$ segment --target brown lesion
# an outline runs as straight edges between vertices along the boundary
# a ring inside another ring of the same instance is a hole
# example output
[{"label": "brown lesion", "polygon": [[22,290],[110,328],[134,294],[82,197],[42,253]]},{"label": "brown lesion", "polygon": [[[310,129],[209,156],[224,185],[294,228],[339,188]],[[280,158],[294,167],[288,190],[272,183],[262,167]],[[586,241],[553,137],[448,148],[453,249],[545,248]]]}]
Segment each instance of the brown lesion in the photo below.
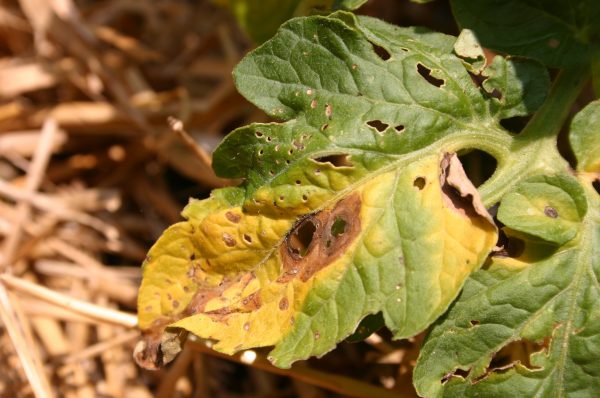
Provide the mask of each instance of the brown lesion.
[{"label": "brown lesion", "polygon": [[481,217],[485,219],[492,225],[495,225],[492,218],[483,204],[477,190],[467,176],[460,161],[455,153],[446,153],[440,164],[440,184],[443,194],[443,200],[446,207],[469,218]]},{"label": "brown lesion", "polygon": [[331,209],[327,209],[306,216],[298,220],[279,248],[283,269],[282,275],[276,281],[280,283],[286,283],[295,278],[300,278],[304,283],[316,273],[332,263],[344,253],[361,231],[360,213],[361,205],[361,199],[359,193],[353,193],[340,201]]}]

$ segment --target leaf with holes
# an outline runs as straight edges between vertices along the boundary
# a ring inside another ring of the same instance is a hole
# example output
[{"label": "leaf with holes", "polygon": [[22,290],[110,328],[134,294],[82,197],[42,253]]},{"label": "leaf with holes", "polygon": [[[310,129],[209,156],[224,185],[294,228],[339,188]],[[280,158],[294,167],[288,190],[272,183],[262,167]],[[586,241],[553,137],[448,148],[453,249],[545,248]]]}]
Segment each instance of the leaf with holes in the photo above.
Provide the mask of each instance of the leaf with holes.
[{"label": "leaf with holes", "polygon": [[550,67],[571,67],[575,65],[590,62],[594,52],[600,50],[600,3],[596,0],[542,0],[481,0],[477,1],[463,0],[452,0],[451,4],[455,17],[462,28],[468,28],[474,31],[479,40],[484,46],[510,54],[530,57],[538,60]]},{"label": "leaf with holes", "polygon": [[[294,19],[283,25],[276,36],[244,58],[234,71],[235,84],[243,95],[282,123],[253,124],[233,131],[214,153],[213,166],[220,177],[245,179],[239,188],[215,191],[212,198],[190,204],[185,213],[187,220],[170,228],[153,247],[146,262],[138,307],[141,327],[145,336],[136,353],[137,360],[149,368],[164,363],[177,351],[182,329],[214,342],[214,349],[227,353],[260,346],[276,346],[269,357],[276,366],[287,367],[299,359],[322,355],[355,331],[363,318],[379,313],[396,338],[410,337],[424,330],[448,308],[471,273],[479,268],[496,242],[496,228],[454,153],[464,149],[481,149],[504,160],[515,138],[500,126],[501,118],[533,111],[540,101],[530,101],[529,89],[537,84],[515,85],[514,75],[520,69],[499,63],[486,86],[475,84],[464,61],[454,53],[456,38],[416,28],[398,28],[371,18],[338,12],[330,17],[317,16]],[[522,164],[534,173],[540,165]],[[546,73],[537,75],[538,80],[548,82]],[[497,90],[502,101],[488,90]],[[502,161],[502,168],[514,162]]]},{"label": "leaf with holes", "polygon": [[488,266],[474,274],[467,283],[460,297],[426,339],[415,372],[415,383],[420,394],[427,397],[446,396],[466,397],[475,396],[546,396],[558,394],[595,397],[600,387],[600,297],[600,200],[589,182],[565,175],[535,177],[517,186],[501,203],[498,216],[505,225],[504,231],[508,238],[505,248],[494,256]]}]

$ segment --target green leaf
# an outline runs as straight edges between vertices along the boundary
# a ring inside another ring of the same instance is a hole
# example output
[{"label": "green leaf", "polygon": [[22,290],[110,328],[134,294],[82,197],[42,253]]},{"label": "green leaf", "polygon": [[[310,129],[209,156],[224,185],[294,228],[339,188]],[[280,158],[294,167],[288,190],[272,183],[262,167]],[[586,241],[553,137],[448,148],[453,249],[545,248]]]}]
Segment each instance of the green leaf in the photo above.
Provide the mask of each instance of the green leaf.
[{"label": "green leaf", "polygon": [[570,1],[556,0],[482,0],[478,1],[462,0],[451,0],[454,15],[461,27],[473,30],[481,43],[486,47],[512,54],[534,58],[551,67],[568,67],[589,62],[592,49],[598,47],[600,40],[600,3],[596,0],[574,0]]},{"label": "green leaf", "polygon": [[587,208],[584,192],[576,180],[570,177],[562,176],[537,176],[522,183],[513,191],[504,196],[498,211],[498,219],[507,226],[511,228],[559,245],[564,244],[575,237]]},{"label": "green leaf", "polygon": [[547,70],[540,64],[531,60],[496,56],[490,65],[484,69],[483,74],[487,79],[483,81],[483,86],[488,93],[495,98],[491,101],[495,106],[493,112],[498,112],[499,118],[507,118],[527,115],[538,109],[546,98],[550,85],[550,80]]},{"label": "green leaf", "polygon": [[596,100],[589,104],[574,117],[571,125],[571,129],[569,137],[570,143],[577,160],[577,169],[582,172],[600,173],[600,100]]},{"label": "green leaf", "polygon": [[318,13],[325,13],[335,10],[353,10],[358,8],[364,4],[367,0],[218,0],[218,2],[229,7],[237,18],[238,22],[251,38],[257,43],[261,43],[273,36],[281,24],[294,17],[303,16]]},{"label": "green leaf", "polygon": [[463,29],[460,33],[454,45],[454,52],[465,61],[465,65],[472,73],[480,73],[485,65],[486,59],[484,51],[481,45],[477,39],[473,31],[469,29]]},{"label": "green leaf", "polygon": [[[499,252],[485,268],[472,275],[459,298],[444,317],[433,327],[422,348],[414,376],[415,384],[420,395],[430,397],[446,396],[450,397],[561,396],[595,397],[600,389],[600,290],[600,201],[591,184],[584,180],[576,181],[570,176],[563,176],[534,178],[517,187],[516,191],[535,196],[534,200],[558,201],[580,217],[575,230],[576,235],[558,248],[505,228],[505,232],[509,235],[509,254],[511,244],[520,242],[521,250],[512,257],[506,257],[506,251]],[[531,233],[533,223],[518,220],[517,214],[511,214],[511,227]],[[546,236],[554,237],[552,224],[556,219],[546,218],[548,226],[543,224],[541,219],[535,221]],[[525,217],[536,218],[515,207],[514,198],[507,197],[505,212],[515,211]],[[548,184],[534,191],[532,184]],[[565,193],[572,197],[565,201]]]}]

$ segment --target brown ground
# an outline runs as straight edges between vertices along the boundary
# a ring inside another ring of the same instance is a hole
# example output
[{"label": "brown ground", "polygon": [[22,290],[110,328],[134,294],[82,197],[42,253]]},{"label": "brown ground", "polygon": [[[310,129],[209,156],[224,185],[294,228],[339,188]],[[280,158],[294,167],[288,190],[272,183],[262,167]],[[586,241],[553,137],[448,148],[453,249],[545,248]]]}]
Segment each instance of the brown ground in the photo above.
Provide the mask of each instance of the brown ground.
[{"label": "brown ground", "polygon": [[[177,360],[164,370],[153,372],[141,370],[132,360],[133,346],[138,337],[135,322],[136,291],[140,281],[140,265],[149,247],[166,227],[180,219],[179,213],[189,197],[205,197],[212,188],[232,183],[215,177],[210,167],[210,153],[225,133],[248,122],[265,120],[265,116],[236,93],[229,73],[251,45],[226,12],[204,0],[5,0],[0,4],[0,270],[0,397],[56,396],[61,397],[247,397],[414,396],[409,377],[419,348],[415,342],[391,342],[385,331],[359,344],[345,343],[320,360],[311,360],[284,372],[269,365],[262,350],[251,365],[246,357],[224,357],[197,343],[189,344]],[[424,8],[404,1],[371,1],[363,11],[403,24],[427,24],[452,32],[446,3]],[[182,122],[169,127],[169,116]],[[175,131],[182,125],[190,135]]]}]

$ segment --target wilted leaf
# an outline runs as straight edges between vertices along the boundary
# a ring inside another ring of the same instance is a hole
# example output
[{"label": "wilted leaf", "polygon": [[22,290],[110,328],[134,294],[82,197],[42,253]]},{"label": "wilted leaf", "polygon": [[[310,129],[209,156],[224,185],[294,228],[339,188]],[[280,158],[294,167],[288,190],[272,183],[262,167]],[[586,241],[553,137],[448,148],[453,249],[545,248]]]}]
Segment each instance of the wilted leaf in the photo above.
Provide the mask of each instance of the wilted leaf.
[{"label": "wilted leaf", "polygon": [[[473,82],[462,60],[453,53],[455,38],[421,29],[397,28],[373,19],[339,12],[332,17],[297,18],[285,24],[275,37],[247,56],[233,73],[240,92],[270,115],[287,122],[249,125],[230,134],[215,152],[213,164],[219,176],[246,179],[242,187],[214,192],[211,199],[193,202],[184,213],[189,220],[169,228],[153,248],[145,265],[138,310],[145,340],[136,357],[146,366],[161,365],[162,347],[180,339],[178,334],[162,334],[183,329],[215,342],[214,349],[229,353],[252,347],[274,345],[270,360],[284,368],[296,360],[326,353],[355,330],[365,316],[380,312],[396,339],[417,334],[434,321],[455,298],[468,275],[479,267],[496,242],[496,229],[453,152],[463,149],[482,147],[501,154],[513,137],[501,128],[498,100]],[[518,102],[511,99],[510,106],[520,108]]]},{"label": "wilted leaf", "polygon": [[534,58],[551,67],[566,67],[589,62],[593,46],[598,48],[600,41],[600,4],[597,0],[572,0],[568,1],[558,0],[543,1],[535,0],[481,0],[477,1],[463,0],[451,0],[454,15],[461,27],[473,30],[481,43],[486,47],[502,51],[514,55],[519,55]]},{"label": "wilted leaf", "polygon": [[577,160],[577,170],[584,172],[591,172],[600,173],[600,99],[589,104],[574,117],[571,127],[569,139]]},{"label": "wilted leaf", "polygon": [[[582,181],[583,186],[572,177],[563,175],[552,177],[535,177],[517,187],[513,194],[524,195],[532,202],[519,209],[516,200],[508,194],[504,211],[505,232],[509,236],[508,253],[515,257],[506,257],[507,251],[499,251],[488,266],[472,275],[456,303],[432,330],[421,351],[414,378],[418,393],[426,397],[517,396],[568,396],[595,397],[600,389],[600,293],[599,285],[600,267],[600,205],[598,196],[589,183]],[[559,217],[538,218],[536,204],[554,203],[573,218],[565,225],[554,226]],[[572,240],[558,239],[562,245],[531,239],[531,232],[551,239],[566,232],[574,232]],[[520,250],[516,253],[510,249],[513,245]],[[532,184],[536,185],[535,195]]]}]

